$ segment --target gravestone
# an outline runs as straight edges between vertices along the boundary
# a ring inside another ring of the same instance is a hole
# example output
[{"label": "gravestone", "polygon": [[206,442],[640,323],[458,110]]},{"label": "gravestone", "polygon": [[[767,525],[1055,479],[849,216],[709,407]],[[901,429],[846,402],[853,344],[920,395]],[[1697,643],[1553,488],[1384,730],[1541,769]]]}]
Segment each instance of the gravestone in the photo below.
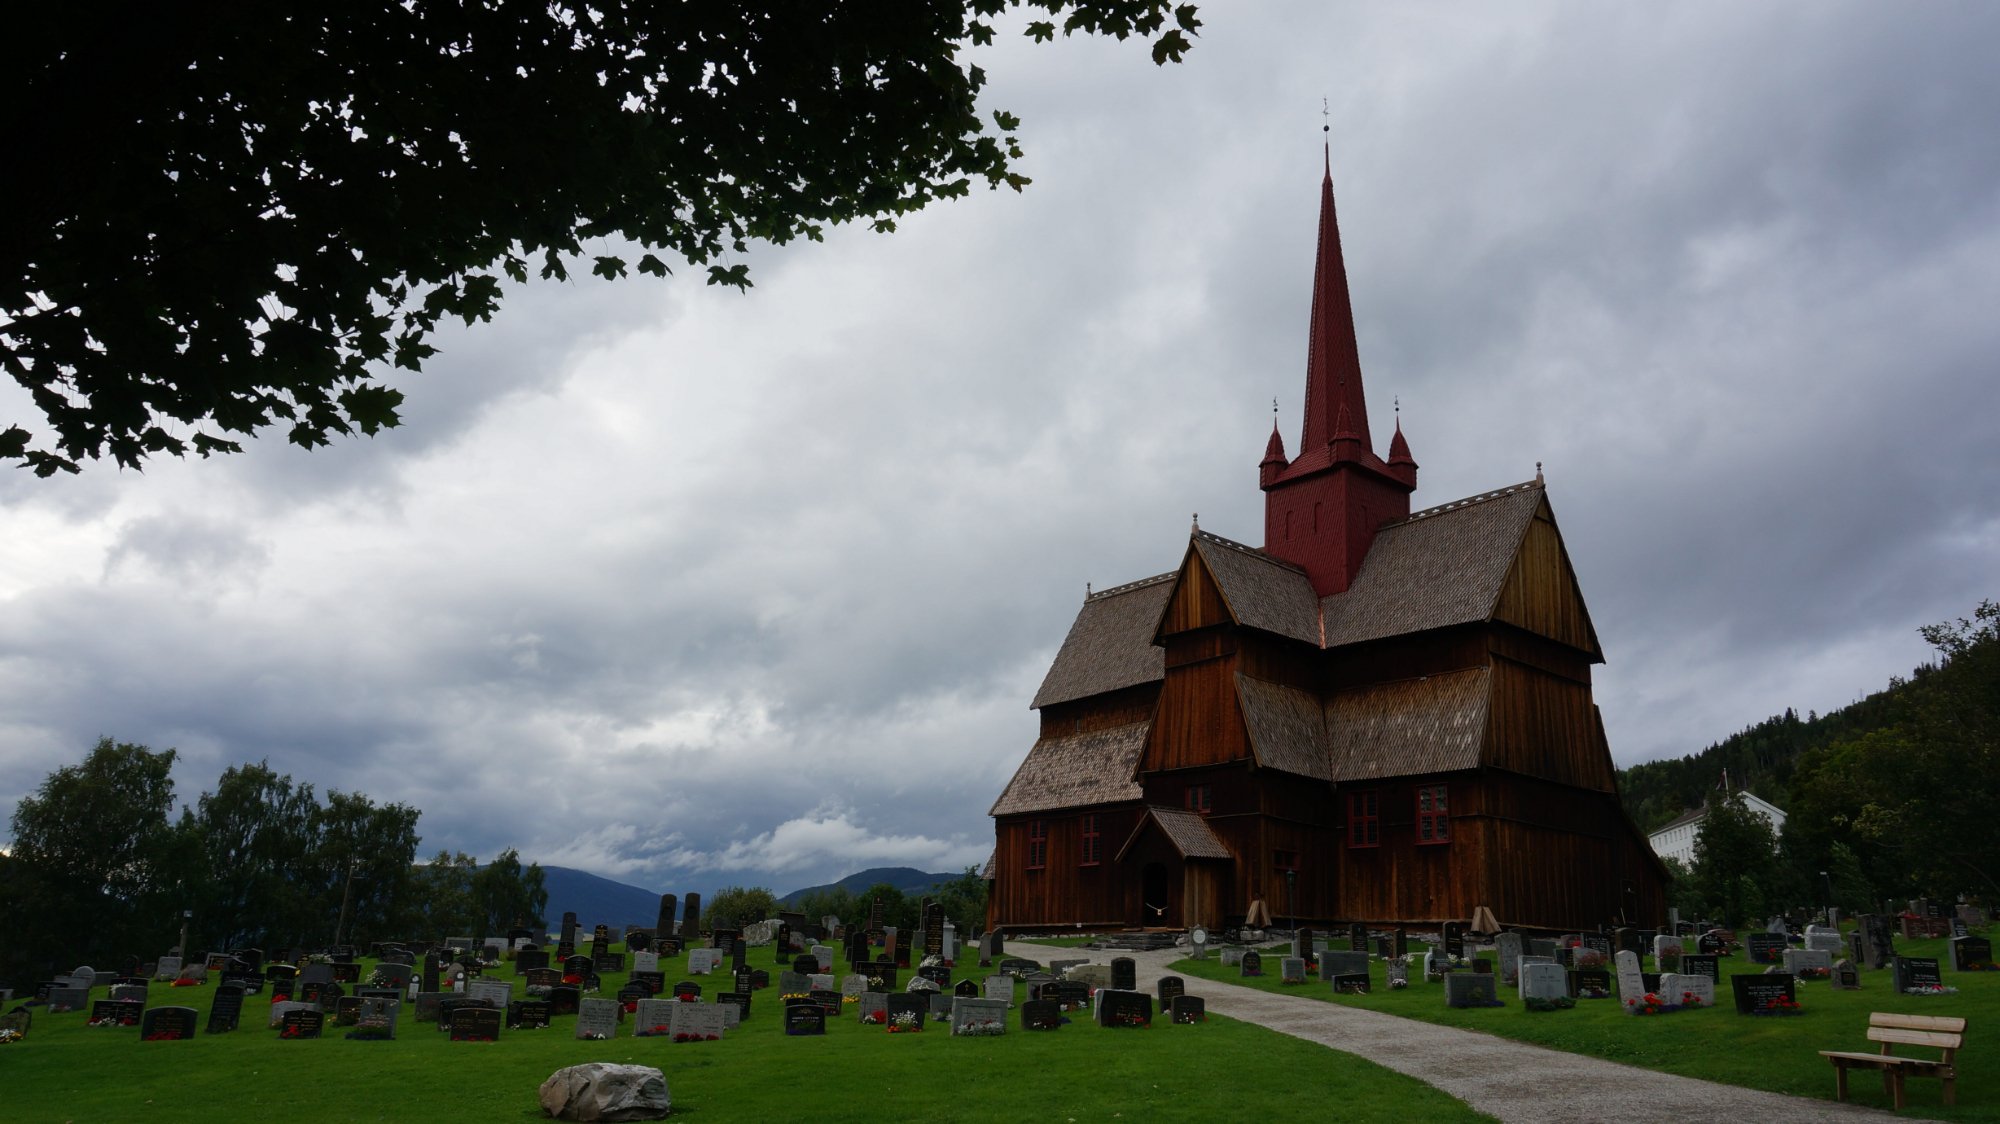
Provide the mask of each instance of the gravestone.
[{"label": "gravestone", "polygon": [[1492,974],[1462,973],[1450,973],[1444,979],[1446,1006],[1453,1008],[1469,1008],[1492,1007],[1498,1004],[1496,980]]},{"label": "gravestone", "polygon": [[1364,994],[1371,991],[1370,975],[1364,973],[1339,973],[1328,975],[1325,980],[1335,994]]},{"label": "gravestone", "polygon": [[499,1039],[503,1016],[502,1010],[489,1007],[461,1007],[454,1012],[449,1032],[451,1041],[493,1042]]},{"label": "gravestone", "polygon": [[1465,956],[1464,939],[1464,927],[1462,923],[1450,920],[1443,925],[1441,937],[1444,952],[1449,958],[1460,959]]},{"label": "gravestone", "polygon": [[1745,935],[1745,949],[1749,961],[1756,964],[1773,965],[1780,963],[1788,945],[1787,938],[1780,934],[1767,933],[1750,933]]},{"label": "gravestone", "polygon": [[995,1036],[1004,1034],[1007,1003],[977,998],[956,998],[950,1010],[952,1036]]},{"label": "gravestone", "polygon": [[1891,969],[1893,990],[1900,995],[1913,988],[1930,988],[1943,986],[1939,962],[1936,958],[1898,957],[1893,958]]},{"label": "gravestone", "polygon": [[1667,973],[1662,976],[1659,994],[1668,1004],[1685,1005],[1690,998],[1704,1006],[1712,1006],[1715,1001],[1715,981],[1705,974],[1679,973]]},{"label": "gravestone", "polygon": [[1535,938],[1527,941],[1523,954],[1556,958],[1559,946],[1558,942],[1552,939]]},{"label": "gravestone", "polygon": [[1096,1020],[1097,1026],[1111,1028],[1137,1028],[1150,1026],[1152,1015],[1152,997],[1144,993],[1111,989],[1100,989],[1096,995]]},{"label": "gravestone", "polygon": [[721,964],[724,954],[721,950],[710,948],[697,948],[688,952],[689,972],[695,975],[705,975],[715,970]]},{"label": "gravestone", "polygon": [[660,896],[654,932],[657,938],[669,938],[676,932],[676,918],[678,903],[676,895],[668,893]]},{"label": "gravestone", "polygon": [[983,982],[984,998],[1011,1003],[1014,995],[1015,979],[1009,974],[995,974],[988,976]]},{"label": "gravestone", "polygon": [[857,973],[851,973],[842,977],[840,983],[840,990],[844,998],[851,997],[857,997],[867,991],[867,978]]},{"label": "gravestone", "polygon": [[1369,971],[1369,959],[1366,953],[1340,950],[1328,950],[1319,956],[1319,969],[1323,978],[1329,978],[1333,975],[1348,975],[1359,974],[1366,975]]},{"label": "gravestone", "polygon": [[354,1030],[350,1031],[348,1037],[363,1040],[390,1040],[394,1038],[401,1007],[397,1000],[381,998],[363,997],[358,999]]},{"label": "gravestone", "polygon": [[1406,987],[1409,981],[1409,963],[1407,959],[1398,957],[1385,960],[1385,983],[1393,989],[1399,982]]},{"label": "gravestone", "polygon": [[923,993],[895,993],[887,996],[886,1005],[886,1014],[889,1025],[902,1027],[907,1030],[921,1030],[930,1013],[930,1003],[928,995]]},{"label": "gravestone", "polygon": [[323,1012],[314,1006],[306,1004],[295,1004],[281,1016],[278,1037],[282,1040],[308,1040],[321,1038],[325,1017]]},{"label": "gravestone", "polygon": [[206,1026],[206,1032],[212,1034],[227,1033],[235,1030],[240,1023],[244,992],[240,987],[220,986],[212,998],[211,1009]]},{"label": "gravestone", "polygon": [[622,1010],[619,1004],[613,999],[589,998],[578,1001],[574,1038],[581,1040],[610,1040],[616,1038],[618,1026]]},{"label": "gravestone", "polygon": [[823,1007],[814,1003],[807,1002],[788,1005],[784,1012],[784,1033],[788,1036],[823,1036],[826,1032],[826,1013]]},{"label": "gravestone", "polygon": [[1281,983],[1290,984],[1302,984],[1306,982],[1306,961],[1299,957],[1291,956],[1281,958],[1280,975]]},{"label": "gravestone", "polygon": [[726,1026],[733,1029],[737,1022],[750,1016],[752,996],[747,990],[734,992],[719,992],[714,998],[714,1002],[725,1009]]},{"label": "gravestone", "polygon": [[1524,1000],[1531,999],[1553,999],[1566,997],[1568,993],[1568,973],[1557,963],[1535,963],[1520,966],[1517,984],[1519,997]]},{"label": "gravestone", "polygon": [[1499,934],[1495,937],[1495,946],[1502,983],[1513,987],[1519,983],[1519,969],[1523,946],[1523,939],[1519,933],[1507,931]]},{"label": "gravestone", "polygon": [[141,1040],[146,1041],[168,1041],[191,1040],[195,1037],[197,1013],[193,1008],[178,1006],[149,1008],[142,1017],[140,1028]]},{"label": "gravestone", "polygon": [[1950,942],[1952,963],[1955,971],[1985,971],[1993,966],[1991,942],[1986,938],[1969,936],[1956,937]]},{"label": "gravestone", "polygon": [[777,986],[780,992],[787,995],[796,994],[802,994],[810,988],[810,983],[807,977],[797,972],[788,970],[779,973]]},{"label": "gravestone", "polygon": [[[573,1015],[579,1013],[582,996],[579,988],[568,985],[558,985],[550,988],[546,997],[551,1006],[552,1013],[556,1015]],[[612,1003],[616,1007],[615,1001],[607,1001]]]},{"label": "gravestone", "polygon": [[1828,952],[1816,949],[1787,949],[1783,954],[1782,960],[1784,969],[1796,975],[1804,975],[1810,971],[1825,971],[1830,973],[1832,965],[1832,957]]},{"label": "gravestone", "polygon": [[1185,984],[1182,977],[1169,975],[1161,977],[1156,981],[1156,997],[1161,1010],[1170,1010],[1174,999],[1185,994]]},{"label": "gravestone", "polygon": [[1596,999],[1613,997],[1611,973],[1604,969],[1573,969],[1570,981],[1572,994],[1579,999]]},{"label": "gravestone", "polygon": [[144,1000],[122,1000],[114,999],[92,1001],[88,1020],[93,1023],[107,1022],[114,1025],[137,1026],[145,1008]]},{"label": "gravestone", "polygon": [[836,1017],[842,1004],[842,997],[839,992],[828,988],[816,988],[808,992],[809,999],[828,1009],[828,1017]]},{"label": "gravestone", "polygon": [[1316,949],[1313,940],[1313,931],[1308,927],[1301,927],[1295,929],[1292,940],[1292,956],[1304,959],[1311,959],[1315,953]]},{"label": "gravestone", "polygon": [[158,961],[152,974],[154,979],[169,981],[178,978],[183,962],[181,957],[175,956],[164,956]]},{"label": "gravestone", "polygon": [[980,998],[981,986],[968,978],[960,981],[953,989],[952,995],[958,997]]},{"label": "gravestone", "polygon": [[1111,987],[1117,990],[1129,991],[1136,990],[1136,961],[1129,957],[1115,957],[1110,961],[1111,973]]},{"label": "gravestone", "polygon": [[918,967],[917,972],[919,977],[930,981],[936,984],[941,988],[948,987],[951,983],[952,978],[950,969],[940,965]]},{"label": "gravestone", "polygon": [[1189,1025],[1205,1022],[1205,1003],[1204,998],[1182,994],[1175,997],[1169,1009],[1172,1024]]},{"label": "gravestone", "polygon": [[1888,915],[1872,914],[1860,916],[1855,932],[1860,936],[1861,962],[1868,968],[1878,969],[1888,967],[1895,954],[1893,920]]},{"label": "gravestone", "polygon": [[629,977],[631,983],[644,988],[649,996],[657,996],[666,990],[666,978],[663,972],[654,971],[652,972],[632,972]]},{"label": "gravestone", "polygon": [[636,1002],[634,1013],[634,1034],[639,1037],[662,1036],[668,1033],[671,1020],[671,1009],[681,1001],[672,999],[643,999]]},{"label": "gravestone", "polygon": [[1653,953],[1656,969],[1662,973],[1679,972],[1685,951],[1681,941],[1677,936],[1656,935],[1653,942]]},{"label": "gravestone", "polygon": [[1349,925],[1348,940],[1349,951],[1366,954],[1368,950],[1368,933],[1366,927],[1362,923],[1356,922]]},{"label": "gravestone", "polygon": [[552,1013],[551,1005],[545,1000],[524,1000],[509,1004],[507,1011],[507,1024],[510,1029],[546,1029],[550,1024]]},{"label": "gravestone", "polygon": [[685,896],[684,907],[684,917],[679,931],[683,944],[691,944],[699,939],[701,931],[700,927],[701,915],[701,896],[697,893],[691,893]]},{"label": "gravestone", "polygon": [[1857,990],[1861,987],[1859,970],[1851,960],[1843,958],[1834,965],[1831,980],[1834,988],[1841,990]]},{"label": "gravestone", "polygon": [[689,996],[698,997],[702,994],[701,985],[689,981],[683,981],[674,985],[672,990],[675,997]]},{"label": "gravestone", "polygon": [[872,1021],[879,1023],[886,1019],[888,997],[885,993],[875,992],[865,992],[857,1000],[857,1018],[864,1023],[869,1023],[872,1016],[882,1016]]},{"label": "gravestone", "polygon": [[1402,926],[1398,926],[1394,934],[1394,949],[1396,958],[1406,958],[1409,953],[1409,946],[1407,929]]},{"label": "gravestone", "polygon": [[925,906],[922,913],[923,932],[922,936],[924,957],[944,958],[944,910],[941,903],[933,901]]},{"label": "gravestone", "polygon": [[1739,974],[1731,977],[1736,1012],[1740,1015],[1753,1014],[1759,1010],[1773,1009],[1778,1003],[1796,1003],[1795,977],[1782,971],[1760,974]]},{"label": "gravestone", "polygon": [[1836,955],[1843,951],[1844,942],[1838,930],[1820,926],[1808,926],[1805,935],[1805,948],[1828,952]]},{"label": "gravestone", "polygon": [[1620,949],[1614,956],[1619,1001],[1628,1012],[1636,1013],[1643,1001],[1646,990],[1638,956],[1629,949]]},{"label": "gravestone", "polygon": [[1689,954],[1683,956],[1681,970],[1685,974],[1696,974],[1705,975],[1718,985],[1720,981],[1720,959],[1712,955]]},{"label": "gravestone", "polygon": [[1257,951],[1244,951],[1239,965],[1241,977],[1254,977],[1262,975],[1262,957]]},{"label": "gravestone", "polygon": [[1047,1000],[1028,1000],[1021,1005],[1021,1026],[1024,1031],[1039,1030],[1056,1030],[1061,1024],[1063,1016],[1059,1007],[1055,1002]]}]

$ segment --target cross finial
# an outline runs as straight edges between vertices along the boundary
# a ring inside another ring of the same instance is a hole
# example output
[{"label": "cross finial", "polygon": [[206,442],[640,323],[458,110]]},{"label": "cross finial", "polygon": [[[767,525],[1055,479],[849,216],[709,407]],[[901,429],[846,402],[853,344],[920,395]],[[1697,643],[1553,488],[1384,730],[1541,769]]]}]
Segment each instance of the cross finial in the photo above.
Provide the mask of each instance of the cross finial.
[{"label": "cross finial", "polygon": [[1323,97],[1322,101],[1323,105],[1322,113],[1323,119],[1323,133],[1330,133],[1330,110],[1327,99]]},{"label": "cross finial", "polygon": [[1274,423],[1279,412],[1279,405],[1278,398],[1274,396],[1273,401],[1273,405]]},{"label": "cross finial", "polygon": [[1086,583],[1086,600],[1092,595],[1092,583],[1088,580]]},{"label": "cross finial", "polygon": [[1400,402],[1399,395],[1392,398],[1392,402],[1394,407],[1394,411],[1399,417],[1400,411]]},{"label": "cross finial", "polygon": [[1537,460],[1536,465],[1536,483],[1541,485],[1544,481],[1543,474],[1543,462]]}]

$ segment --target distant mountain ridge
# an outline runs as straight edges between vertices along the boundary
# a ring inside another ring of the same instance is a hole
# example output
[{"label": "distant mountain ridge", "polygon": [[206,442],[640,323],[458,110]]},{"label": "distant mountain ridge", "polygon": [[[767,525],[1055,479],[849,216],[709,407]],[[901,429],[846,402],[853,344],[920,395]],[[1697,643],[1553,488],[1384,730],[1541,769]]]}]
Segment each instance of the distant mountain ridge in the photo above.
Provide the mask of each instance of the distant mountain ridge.
[{"label": "distant mountain ridge", "polygon": [[[545,918],[551,930],[558,926],[565,911],[574,911],[580,923],[651,927],[657,921],[660,893],[573,868],[541,865],[548,898]],[[887,883],[906,895],[928,895],[937,885],[959,878],[964,872],[929,873],[910,867],[883,867],[864,870],[831,883],[796,889],[776,899],[782,905],[791,906],[814,892],[842,887],[857,895],[879,883]],[[714,899],[716,887],[690,887],[670,890],[684,899],[689,891],[700,893],[705,903]]]},{"label": "distant mountain ridge", "polygon": [[873,868],[849,875],[833,883],[807,887],[795,890],[779,898],[779,904],[788,906],[797,904],[807,896],[816,892],[843,889],[855,894],[860,894],[876,884],[887,883],[906,895],[930,893],[938,884],[949,882],[962,876],[963,872],[928,873],[909,867]]}]

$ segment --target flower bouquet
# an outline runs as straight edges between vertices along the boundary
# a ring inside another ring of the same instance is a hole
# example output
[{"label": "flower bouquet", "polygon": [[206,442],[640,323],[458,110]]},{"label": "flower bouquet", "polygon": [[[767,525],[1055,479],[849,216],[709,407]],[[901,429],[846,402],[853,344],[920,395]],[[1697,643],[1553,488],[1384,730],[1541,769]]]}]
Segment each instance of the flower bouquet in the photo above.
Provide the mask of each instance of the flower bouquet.
[{"label": "flower bouquet", "polygon": [[1903,993],[1916,996],[1933,996],[1957,994],[1959,989],[1955,987],[1938,984],[1922,985],[1905,988]]},{"label": "flower bouquet", "polygon": [[1795,999],[1780,995],[1757,1003],[1751,1014],[1758,1016],[1794,1016],[1804,1014],[1803,1010]]},{"label": "flower bouquet", "polygon": [[914,1012],[905,1011],[897,1013],[889,1019],[887,1031],[892,1034],[922,1031],[922,1021],[921,1016]]}]

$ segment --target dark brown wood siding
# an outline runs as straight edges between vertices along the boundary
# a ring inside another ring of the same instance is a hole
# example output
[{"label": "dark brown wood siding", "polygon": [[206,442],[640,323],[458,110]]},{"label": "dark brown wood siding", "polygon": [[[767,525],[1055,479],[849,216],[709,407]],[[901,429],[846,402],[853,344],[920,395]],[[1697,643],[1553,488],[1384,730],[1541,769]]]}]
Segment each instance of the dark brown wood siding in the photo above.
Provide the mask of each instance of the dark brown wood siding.
[{"label": "dark brown wood siding", "polygon": [[1235,687],[1236,656],[1226,655],[1167,669],[1160,702],[1140,767],[1144,771],[1190,768],[1241,760],[1249,756],[1248,739]]},{"label": "dark brown wood siding", "polygon": [[1162,636],[1208,627],[1235,623],[1215,581],[1198,553],[1190,549],[1186,556],[1175,590],[1167,605],[1159,631]]},{"label": "dark brown wood siding", "polygon": [[1507,659],[1495,657],[1492,666],[1492,694],[1483,764],[1515,772],[1607,793],[1615,787],[1615,775],[1609,754],[1601,744],[1589,686]]},{"label": "dark brown wood siding", "polygon": [[1156,681],[1073,701],[1049,706],[1041,709],[1041,737],[1089,732],[1122,726],[1147,719],[1152,714],[1160,693],[1160,683]]},{"label": "dark brown wood siding", "polygon": [[[1026,927],[1082,924],[1094,928],[1124,928],[1136,914],[1136,883],[1130,884],[1112,857],[1131,834],[1140,815],[1140,805],[1133,803],[1097,809],[1103,858],[1097,866],[1081,866],[1080,823],[1087,810],[999,817],[996,822],[996,875],[989,902],[988,924],[1018,930]],[[1030,823],[1039,818],[1048,826],[1048,855],[1044,869],[1028,870]]]},{"label": "dark brown wood siding", "polygon": [[1519,547],[1501,591],[1493,618],[1555,640],[1601,660],[1592,626],[1547,503],[1543,500]]}]

